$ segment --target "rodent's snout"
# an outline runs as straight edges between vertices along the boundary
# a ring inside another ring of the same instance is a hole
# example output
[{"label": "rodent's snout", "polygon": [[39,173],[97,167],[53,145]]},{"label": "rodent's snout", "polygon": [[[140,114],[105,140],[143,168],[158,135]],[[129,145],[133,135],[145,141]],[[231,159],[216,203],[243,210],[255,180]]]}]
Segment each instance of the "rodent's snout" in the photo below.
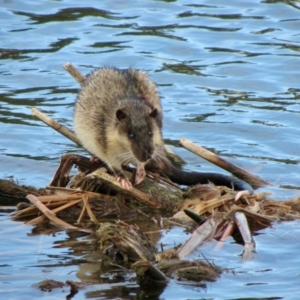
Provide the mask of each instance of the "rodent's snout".
[{"label": "rodent's snout", "polygon": [[146,161],[147,161],[152,158],[153,152],[152,148],[151,150],[147,151],[144,152],[142,156],[143,160]]}]

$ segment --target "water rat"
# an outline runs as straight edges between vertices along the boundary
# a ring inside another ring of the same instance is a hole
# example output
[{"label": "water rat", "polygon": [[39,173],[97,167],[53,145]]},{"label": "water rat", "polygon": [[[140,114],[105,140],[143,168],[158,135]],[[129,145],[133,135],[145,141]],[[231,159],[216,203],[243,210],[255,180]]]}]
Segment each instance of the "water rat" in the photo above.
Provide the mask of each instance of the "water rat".
[{"label": "water rat", "polygon": [[111,67],[102,67],[92,72],[87,78],[78,94],[74,114],[74,125],[76,134],[84,148],[107,164],[109,168],[113,171],[124,188],[129,188],[131,184],[122,171],[122,165],[134,164],[137,168],[135,183],[141,183],[146,176],[145,169],[155,171],[168,177],[176,183],[187,185],[212,182],[217,185],[223,185],[240,190],[246,189],[252,191],[251,186],[244,182],[234,177],[213,173],[186,172],[173,166],[166,156],[162,135],[162,109],[156,86],[148,77],[145,72],[131,68],[123,70]]}]

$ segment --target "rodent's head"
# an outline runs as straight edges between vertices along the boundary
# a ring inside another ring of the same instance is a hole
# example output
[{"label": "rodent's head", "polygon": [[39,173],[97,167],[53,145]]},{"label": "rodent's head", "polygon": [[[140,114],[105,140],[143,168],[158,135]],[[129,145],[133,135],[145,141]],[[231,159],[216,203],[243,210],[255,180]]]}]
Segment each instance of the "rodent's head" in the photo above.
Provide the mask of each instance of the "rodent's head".
[{"label": "rodent's head", "polygon": [[144,163],[151,159],[154,153],[156,141],[161,141],[161,135],[159,127],[157,126],[158,110],[155,108],[151,109],[150,107],[143,105],[134,105],[129,108],[128,107],[121,108],[116,110],[116,115],[117,129],[119,133],[124,138],[124,144],[129,147],[136,161],[136,163],[140,162]]}]

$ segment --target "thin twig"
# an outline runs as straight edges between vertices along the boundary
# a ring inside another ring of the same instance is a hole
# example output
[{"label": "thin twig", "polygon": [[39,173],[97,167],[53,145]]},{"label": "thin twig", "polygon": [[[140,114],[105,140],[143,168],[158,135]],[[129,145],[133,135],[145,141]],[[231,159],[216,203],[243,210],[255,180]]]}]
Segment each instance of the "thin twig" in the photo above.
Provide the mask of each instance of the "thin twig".
[{"label": "thin twig", "polygon": [[88,199],[89,200],[87,196],[83,196],[83,201],[86,207],[86,210],[88,215],[92,221],[96,224],[100,223],[99,222],[93,212],[89,204],[89,203]]},{"label": "thin twig", "polygon": [[34,205],[50,220],[56,225],[62,227],[69,229],[78,229],[78,228],[67,223],[56,217],[55,213],[47,208],[44,204],[43,205],[37,197],[31,194],[29,194],[28,196],[27,194],[27,199]]}]

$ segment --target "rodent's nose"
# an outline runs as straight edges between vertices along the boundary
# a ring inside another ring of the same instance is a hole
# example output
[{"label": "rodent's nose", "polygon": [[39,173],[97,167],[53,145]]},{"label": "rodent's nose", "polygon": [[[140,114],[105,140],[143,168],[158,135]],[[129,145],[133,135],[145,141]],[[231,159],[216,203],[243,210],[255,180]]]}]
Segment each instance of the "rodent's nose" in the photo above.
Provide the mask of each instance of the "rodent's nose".
[{"label": "rodent's nose", "polygon": [[146,161],[150,159],[151,159],[153,152],[154,151],[146,151],[148,152],[144,152],[143,157],[144,160]]}]

